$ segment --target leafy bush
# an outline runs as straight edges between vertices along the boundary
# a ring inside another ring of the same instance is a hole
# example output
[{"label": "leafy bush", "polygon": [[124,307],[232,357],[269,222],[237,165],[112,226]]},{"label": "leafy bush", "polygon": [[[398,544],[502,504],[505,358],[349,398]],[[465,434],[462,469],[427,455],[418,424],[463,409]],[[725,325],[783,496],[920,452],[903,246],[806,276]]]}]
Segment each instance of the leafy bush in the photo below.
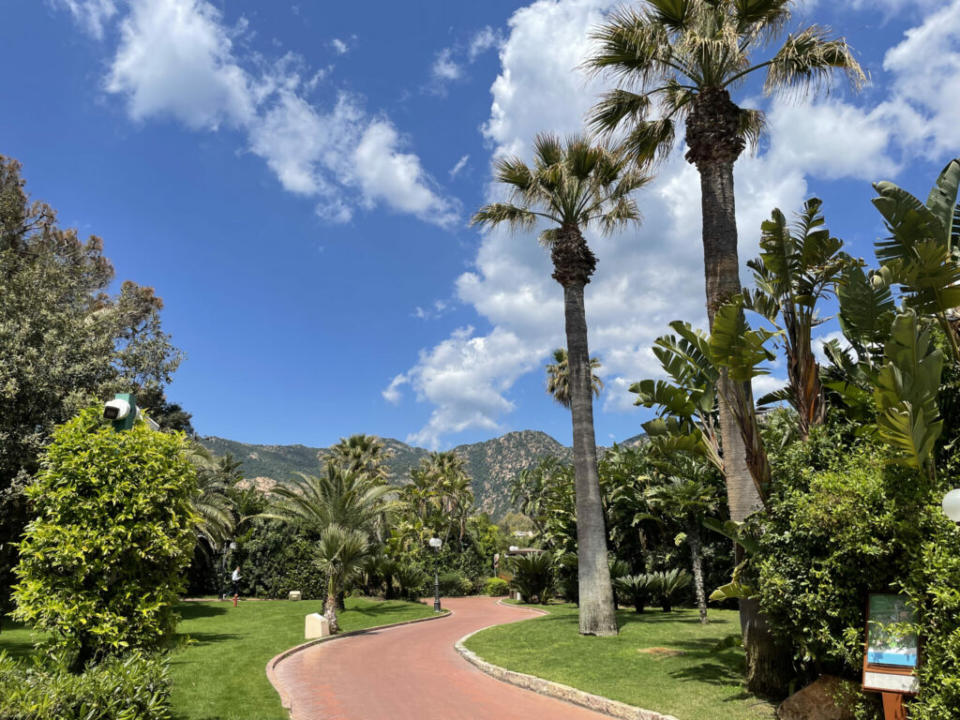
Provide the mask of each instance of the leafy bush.
[{"label": "leafy bush", "polygon": [[85,408],[76,418],[57,428],[43,458],[41,472],[26,491],[36,517],[27,528],[20,545],[19,582],[15,589],[16,618],[50,634],[51,642],[58,649],[75,653],[73,668],[83,667],[87,661],[132,648],[159,648],[172,636],[178,618],[173,609],[182,588],[182,574],[193,552],[195,516],[189,503],[197,482],[194,468],[184,455],[184,435],[154,432],[141,421],[130,431],[119,432],[101,422],[101,407]]},{"label": "leafy bush", "polygon": [[168,720],[170,716],[169,689],[166,666],[158,657],[135,652],[124,658],[113,657],[76,675],[54,661],[30,665],[16,661],[0,652],[0,720]]},{"label": "leafy bush", "polygon": [[399,587],[399,592],[401,599],[416,600],[424,594],[428,584],[428,575],[419,567],[412,564],[398,564],[394,573],[394,579]]},{"label": "leafy bush", "polygon": [[497,597],[504,596],[509,593],[509,583],[502,578],[496,577],[491,577],[486,580],[484,584],[483,592],[485,595]]},{"label": "leafy bush", "polygon": [[682,591],[688,589],[692,583],[692,576],[688,571],[678,568],[667,571],[660,571],[648,574],[648,585],[652,595],[661,606],[663,612],[670,612]]},{"label": "leafy bush", "polygon": [[241,570],[241,594],[265,598],[284,599],[291,590],[300,590],[304,599],[323,599],[326,594],[325,573],[316,565],[317,551],[315,542],[311,542],[300,529],[277,520],[257,519],[238,540],[239,550],[231,556],[227,573],[220,576],[221,588],[229,586],[229,570],[239,564]]},{"label": "leafy bush", "polygon": [[542,552],[512,557],[509,562],[514,576],[509,586],[519,592],[523,602],[535,602],[544,603],[552,596],[555,582],[552,561],[548,553]]},{"label": "leafy bush", "polygon": [[619,595],[628,603],[633,605],[637,613],[643,613],[645,605],[649,602],[651,595],[651,574],[638,574],[620,577],[613,581],[614,590]]},{"label": "leafy bush", "polygon": [[439,585],[441,596],[452,597],[463,596],[471,594],[473,590],[473,582],[463,573],[456,571],[450,571],[439,574]]},{"label": "leafy bush", "polygon": [[863,652],[864,610],[869,592],[903,592],[918,611],[918,631],[923,643],[923,662],[919,669],[921,693],[909,704],[909,715],[917,720],[949,720],[960,705],[960,552],[960,530],[944,516],[939,505],[946,487],[960,483],[955,477],[939,485],[911,470],[886,464],[884,449],[865,443],[829,458],[827,470],[810,470],[805,453],[817,451],[822,439],[815,437],[778,463],[779,492],[771,514],[762,524],[752,584],[756,586],[761,604],[774,630],[794,643],[796,666],[811,676],[821,670],[855,679],[861,674]]}]

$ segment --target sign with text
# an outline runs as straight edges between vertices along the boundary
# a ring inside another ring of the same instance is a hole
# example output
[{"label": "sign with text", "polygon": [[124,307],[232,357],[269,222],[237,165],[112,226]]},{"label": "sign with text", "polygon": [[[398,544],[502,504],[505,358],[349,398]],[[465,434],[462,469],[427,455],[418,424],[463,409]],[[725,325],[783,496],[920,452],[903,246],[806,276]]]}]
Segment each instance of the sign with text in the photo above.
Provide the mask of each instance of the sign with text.
[{"label": "sign with text", "polygon": [[867,616],[866,649],[864,661],[863,687],[870,690],[899,693],[915,693],[918,688],[915,672],[919,657],[919,643],[916,631],[916,613],[908,604],[906,596],[894,594],[870,594],[868,603]]}]

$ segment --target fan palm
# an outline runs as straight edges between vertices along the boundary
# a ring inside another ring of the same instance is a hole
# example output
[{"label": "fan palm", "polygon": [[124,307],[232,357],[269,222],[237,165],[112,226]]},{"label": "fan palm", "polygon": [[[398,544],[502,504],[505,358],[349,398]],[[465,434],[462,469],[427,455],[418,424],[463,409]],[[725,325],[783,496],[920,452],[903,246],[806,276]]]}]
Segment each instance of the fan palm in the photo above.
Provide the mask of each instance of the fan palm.
[{"label": "fan palm", "polygon": [[488,226],[506,224],[512,228],[530,230],[544,221],[550,225],[539,234],[540,242],[551,251],[555,280],[563,287],[574,453],[580,581],[579,627],[582,634],[612,635],[617,633],[615,610],[607,563],[606,537],[597,467],[590,366],[583,292],[595,269],[596,259],[581,232],[591,225],[608,232],[640,219],[632,193],[647,183],[649,178],[629,165],[628,159],[618,152],[591,144],[584,136],[574,136],[564,141],[553,135],[543,133],[536,138],[533,168],[514,156],[496,162],[495,178],[510,188],[513,201],[486,205],[473,216],[473,224]]},{"label": "fan palm", "polygon": [[[844,71],[857,88],[866,78],[843,39],[830,39],[825,29],[814,25],[788,35],[780,50],[760,62],[750,57],[773,41],[791,17],[792,0],[645,0],[639,9],[626,8],[616,11],[593,34],[599,45],[597,53],[586,62],[592,71],[613,74],[621,86],[607,93],[591,113],[592,126],[606,132],[623,131],[626,150],[642,165],[665,157],[673,147],[678,122],[685,121],[686,159],[697,167],[701,182],[702,224],[707,310],[711,328],[716,311],[728,300],[741,292],[734,196],[733,165],[749,141],[756,141],[764,129],[763,112],[737,106],[729,94],[752,74],[766,71],[765,91],[808,91],[826,82],[836,68]],[[720,382],[720,423],[731,516],[740,521],[762,505],[746,466],[746,450],[726,398],[737,396],[752,403],[749,392],[734,393],[725,375]]]},{"label": "fan palm", "polygon": [[339,630],[337,618],[338,597],[343,591],[345,582],[362,569],[362,564],[369,551],[369,543],[366,533],[359,530],[345,528],[337,524],[330,524],[325,530],[317,546],[317,564],[327,577],[327,593],[324,606],[324,615],[329,622],[330,632],[336,634]]},{"label": "fan palm", "polygon": [[381,483],[386,482],[389,476],[389,469],[386,463],[392,455],[392,451],[386,448],[382,440],[376,437],[363,434],[357,434],[345,439],[341,438],[339,442],[332,447],[327,462],[335,464],[346,470],[362,474]]},{"label": "fan palm", "polygon": [[[566,408],[570,408],[569,372],[568,368],[567,351],[561,347],[553,351],[554,363],[545,365],[548,378],[547,391],[559,404]],[[592,390],[595,396],[599,396],[603,389],[604,385],[601,379],[594,372],[602,366],[598,358],[592,356],[589,360]]]}]

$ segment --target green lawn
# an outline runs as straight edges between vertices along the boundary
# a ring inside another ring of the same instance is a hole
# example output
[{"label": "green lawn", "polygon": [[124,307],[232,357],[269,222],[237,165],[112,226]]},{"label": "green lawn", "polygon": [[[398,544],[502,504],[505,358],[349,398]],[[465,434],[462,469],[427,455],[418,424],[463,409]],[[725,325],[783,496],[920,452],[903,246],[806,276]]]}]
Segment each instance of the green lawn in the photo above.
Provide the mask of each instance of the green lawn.
[{"label": "green lawn", "polygon": [[[184,603],[177,608],[183,618],[178,628],[180,647],[170,655],[170,670],[173,689],[173,707],[176,720],[287,720],[287,714],[281,707],[278,696],[264,674],[266,663],[280,652],[303,642],[304,615],[321,609],[319,601],[242,601],[236,609],[228,602],[209,601]],[[363,598],[346,598],[347,610],[337,616],[342,630],[349,631],[431,616],[433,606],[399,601],[381,601]],[[33,633],[22,627],[6,622],[0,635],[0,649],[21,656],[31,653],[34,640]]]},{"label": "green lawn", "polygon": [[[558,682],[619,701],[676,716],[680,720],[697,720],[722,717],[726,720],[765,720],[774,717],[773,708],[747,693],[742,683],[744,664],[742,649],[735,648],[717,649],[718,642],[740,630],[736,611],[710,610],[710,625],[700,626],[695,610],[679,610],[669,613],[649,610],[641,615],[625,611],[618,612],[621,633],[613,639],[579,636],[576,606],[570,605],[532,606],[550,611],[549,616],[481,631],[465,643],[469,649],[487,661],[506,668]],[[643,653],[648,648],[664,648],[684,653],[675,655]]]}]

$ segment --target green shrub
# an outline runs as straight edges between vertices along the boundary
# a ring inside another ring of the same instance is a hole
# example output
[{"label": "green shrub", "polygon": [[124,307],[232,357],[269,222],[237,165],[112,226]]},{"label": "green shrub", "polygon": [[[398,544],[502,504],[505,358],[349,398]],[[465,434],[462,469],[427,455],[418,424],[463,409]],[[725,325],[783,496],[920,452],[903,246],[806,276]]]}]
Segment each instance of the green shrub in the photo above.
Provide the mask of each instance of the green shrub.
[{"label": "green shrub", "polygon": [[522,601],[529,603],[534,602],[545,603],[552,596],[555,582],[553,566],[551,556],[545,552],[540,552],[510,558],[510,566],[514,576],[509,586],[520,593]]},{"label": "green shrub", "polygon": [[80,674],[71,673],[67,668],[52,661],[32,665],[14,660],[0,652],[0,720],[166,720],[170,719],[169,686],[165,663],[157,657],[135,652],[124,658],[112,657]]},{"label": "green shrub", "polygon": [[559,560],[557,570],[557,585],[560,593],[565,600],[579,605],[579,588],[578,565],[578,558],[576,552],[567,552],[562,555]]},{"label": "green shrub", "polygon": [[483,592],[485,595],[497,597],[504,596],[509,593],[509,583],[502,578],[496,577],[487,578],[484,584]]},{"label": "green shrub", "polygon": [[103,656],[136,648],[152,649],[162,646],[173,634],[177,619],[174,609],[182,586],[182,574],[191,557],[195,540],[191,496],[196,486],[195,468],[184,456],[184,435],[151,431],[142,421],[129,431],[118,432],[102,422],[100,406],[84,409],[76,418],[57,428],[43,458],[41,472],[26,491],[36,517],[27,528],[20,545],[19,582],[13,594],[17,605],[14,617],[50,634],[50,642],[56,649],[74,653],[74,669]]},{"label": "green shrub", "polygon": [[[902,592],[918,611],[918,631],[924,657],[919,669],[920,692],[908,705],[912,720],[953,720],[960,703],[960,532],[943,514],[939,504],[947,487],[960,484],[956,477],[938,483],[925,474],[887,464],[885,449],[864,443],[830,459],[829,469],[809,470],[802,445],[775,468],[779,488],[769,516],[762,521],[751,583],[757,588],[761,605],[775,631],[795,645],[795,665],[806,675],[827,672],[857,679],[862,671],[866,597],[872,592]],[[823,439],[815,437],[809,445],[813,451]]]},{"label": "green shrub", "polygon": [[614,591],[627,603],[633,605],[637,613],[642,613],[651,596],[651,574],[638,574],[620,577],[613,581]]},{"label": "green shrub", "polygon": [[688,589],[692,583],[692,577],[690,573],[680,568],[675,568],[668,571],[660,571],[648,574],[647,586],[656,602],[661,605],[663,612],[670,612],[683,591]]},{"label": "green shrub", "polygon": [[473,583],[466,575],[461,572],[455,571],[450,571],[439,574],[439,585],[441,596],[454,597],[463,596],[471,594],[474,588]]},{"label": "green shrub", "polygon": [[[399,587],[399,594],[401,599],[416,600],[426,594],[428,583],[428,576],[421,568],[416,565],[399,563],[394,572],[394,579]],[[432,578],[429,578],[430,582],[430,594],[432,594]]]},{"label": "green shrub", "polygon": [[316,565],[317,552],[316,544],[306,537],[301,529],[277,520],[257,519],[238,540],[239,548],[231,558],[226,574],[220,576],[220,588],[229,587],[229,572],[238,564],[241,569],[240,594],[263,598],[285,599],[291,590],[300,590],[304,600],[323,599],[326,595],[326,584],[324,572]]}]

